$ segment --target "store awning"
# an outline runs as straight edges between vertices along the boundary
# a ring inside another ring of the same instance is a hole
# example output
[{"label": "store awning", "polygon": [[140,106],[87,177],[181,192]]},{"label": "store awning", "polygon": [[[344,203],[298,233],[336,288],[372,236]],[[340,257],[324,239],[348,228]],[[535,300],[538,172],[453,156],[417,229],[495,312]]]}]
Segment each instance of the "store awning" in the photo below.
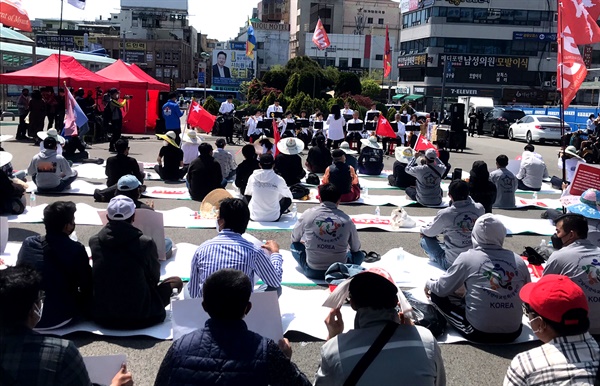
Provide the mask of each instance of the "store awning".
[{"label": "store awning", "polygon": [[406,97],[408,95],[406,94],[397,94],[392,97],[392,100],[397,101],[398,101]]},{"label": "store awning", "polygon": [[425,97],[422,95],[412,94],[405,97],[406,102],[407,101],[414,101]]}]

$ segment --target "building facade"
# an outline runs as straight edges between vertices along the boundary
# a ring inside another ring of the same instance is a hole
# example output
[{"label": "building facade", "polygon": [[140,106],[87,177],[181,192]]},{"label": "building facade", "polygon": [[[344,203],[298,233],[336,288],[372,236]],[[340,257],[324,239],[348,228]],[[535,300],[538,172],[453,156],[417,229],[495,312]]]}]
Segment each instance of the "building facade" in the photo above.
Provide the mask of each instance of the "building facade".
[{"label": "building facade", "polygon": [[[497,104],[540,104],[553,103],[556,98],[556,59],[557,43],[556,2],[543,0],[513,1],[467,0],[402,0],[400,4],[402,16],[401,45],[397,58],[398,76],[397,93],[412,94],[411,99],[422,99],[421,104],[427,108],[439,107],[443,87],[445,98],[450,102],[462,95],[493,97]],[[442,79],[445,71],[445,85]]]},{"label": "building facade", "polygon": [[[252,22],[257,43],[255,50],[255,54],[257,77],[260,79],[272,66],[277,65],[285,66],[289,59],[290,29],[290,24],[282,22],[275,23],[263,22]],[[247,31],[248,25],[241,29],[238,36],[235,40],[239,42],[246,42],[247,38]]]}]

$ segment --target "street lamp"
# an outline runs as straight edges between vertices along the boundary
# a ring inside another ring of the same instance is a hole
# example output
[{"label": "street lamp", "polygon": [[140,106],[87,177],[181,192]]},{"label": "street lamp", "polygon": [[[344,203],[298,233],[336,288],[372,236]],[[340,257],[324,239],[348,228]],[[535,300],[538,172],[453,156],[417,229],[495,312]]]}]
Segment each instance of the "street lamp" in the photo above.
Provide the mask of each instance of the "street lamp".
[{"label": "street lamp", "polygon": [[210,60],[211,55],[208,53],[203,51],[203,52],[200,53],[200,57],[205,61],[206,67],[205,65],[204,84],[204,100],[206,100],[207,94],[206,95],[207,81],[207,77],[208,71],[207,73],[208,63],[209,58]]},{"label": "street lamp", "polygon": [[[126,34],[128,33],[132,33],[132,31],[123,31],[122,34],[122,59],[125,63],[126,59]],[[138,35],[134,33],[131,35],[135,36]]]}]

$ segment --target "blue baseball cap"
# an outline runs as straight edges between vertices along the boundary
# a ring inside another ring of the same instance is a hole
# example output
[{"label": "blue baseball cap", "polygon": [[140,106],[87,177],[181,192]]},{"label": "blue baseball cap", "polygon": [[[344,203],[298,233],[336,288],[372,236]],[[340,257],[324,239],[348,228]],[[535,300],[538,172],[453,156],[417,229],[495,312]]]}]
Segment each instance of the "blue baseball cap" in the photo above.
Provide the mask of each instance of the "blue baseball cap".
[{"label": "blue baseball cap", "polygon": [[133,175],[123,175],[118,181],[117,185],[117,189],[120,191],[130,191],[139,188],[141,185],[140,181]]}]

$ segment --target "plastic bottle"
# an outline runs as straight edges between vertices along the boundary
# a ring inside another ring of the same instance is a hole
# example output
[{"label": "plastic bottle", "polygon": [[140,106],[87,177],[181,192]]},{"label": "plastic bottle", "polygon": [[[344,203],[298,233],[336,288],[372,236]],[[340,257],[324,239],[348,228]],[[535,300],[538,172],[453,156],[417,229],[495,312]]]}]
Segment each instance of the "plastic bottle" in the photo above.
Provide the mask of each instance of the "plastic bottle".
[{"label": "plastic bottle", "polygon": [[298,211],[297,204],[295,203],[293,203],[291,213],[293,217],[293,219],[297,219]]},{"label": "plastic bottle", "polygon": [[401,247],[400,247],[397,252],[396,258],[397,256],[397,261],[398,263],[402,263],[404,261],[405,253],[403,248]]},{"label": "plastic bottle", "polygon": [[540,245],[538,246],[542,247],[546,247],[548,245],[545,239],[541,239]]},{"label": "plastic bottle", "polygon": [[536,200],[538,199],[538,195],[537,192],[534,191],[533,194],[533,199]]},{"label": "plastic bottle", "polygon": [[380,208],[379,206],[376,206],[375,211],[375,215],[378,217],[380,217],[381,213]]},{"label": "plastic bottle", "polygon": [[36,205],[36,197],[35,192],[32,191],[30,195],[30,205],[31,207],[35,207]]},{"label": "plastic bottle", "polygon": [[172,293],[170,297],[170,304],[169,308],[171,315],[171,319],[172,317],[173,307],[173,303],[179,300],[179,292],[177,288],[173,288],[172,291]]}]

